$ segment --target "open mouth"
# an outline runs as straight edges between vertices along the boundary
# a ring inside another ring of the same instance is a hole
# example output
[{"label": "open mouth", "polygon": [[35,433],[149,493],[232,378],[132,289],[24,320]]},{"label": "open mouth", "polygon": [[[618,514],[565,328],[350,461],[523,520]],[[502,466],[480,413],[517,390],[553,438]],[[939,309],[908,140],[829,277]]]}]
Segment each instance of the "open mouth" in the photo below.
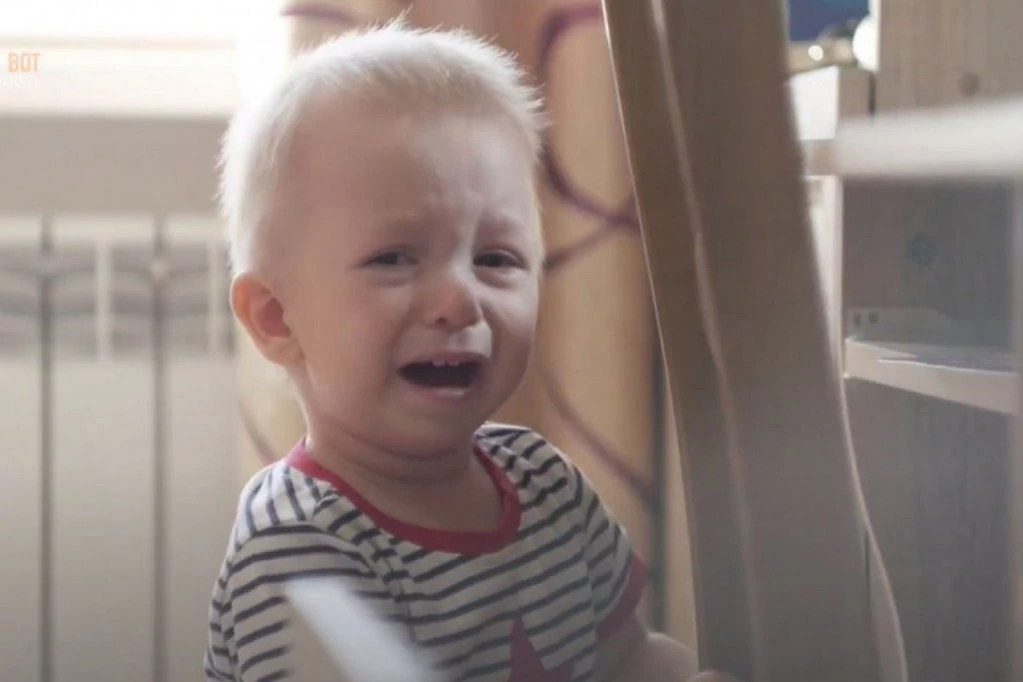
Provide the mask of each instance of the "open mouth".
[{"label": "open mouth", "polygon": [[430,388],[469,388],[479,374],[481,367],[480,362],[472,361],[462,362],[425,362],[411,363],[402,367],[399,372],[407,381],[420,386]]}]

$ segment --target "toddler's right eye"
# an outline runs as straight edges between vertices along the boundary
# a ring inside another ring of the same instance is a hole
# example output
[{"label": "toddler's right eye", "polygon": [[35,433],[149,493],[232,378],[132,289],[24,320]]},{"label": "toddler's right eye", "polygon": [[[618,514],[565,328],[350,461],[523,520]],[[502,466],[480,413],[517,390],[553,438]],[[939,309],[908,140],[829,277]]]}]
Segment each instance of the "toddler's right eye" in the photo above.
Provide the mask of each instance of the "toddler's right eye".
[{"label": "toddler's right eye", "polygon": [[389,251],[376,256],[367,261],[367,265],[374,266],[381,266],[390,267],[411,264],[413,260],[406,254],[399,251]]}]

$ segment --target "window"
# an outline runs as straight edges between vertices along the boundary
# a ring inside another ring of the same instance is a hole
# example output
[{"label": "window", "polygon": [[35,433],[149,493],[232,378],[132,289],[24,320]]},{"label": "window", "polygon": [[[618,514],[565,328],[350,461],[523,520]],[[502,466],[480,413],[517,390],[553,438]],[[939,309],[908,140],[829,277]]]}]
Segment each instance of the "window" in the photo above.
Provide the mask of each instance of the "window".
[{"label": "window", "polygon": [[161,0],[96,0],[90,3],[79,0],[22,0],[5,4],[0,32],[0,43],[27,40],[56,40],[85,41],[110,39],[167,41],[172,40],[233,40],[246,15],[242,7],[247,7],[251,16],[253,0],[244,3],[239,0]]}]

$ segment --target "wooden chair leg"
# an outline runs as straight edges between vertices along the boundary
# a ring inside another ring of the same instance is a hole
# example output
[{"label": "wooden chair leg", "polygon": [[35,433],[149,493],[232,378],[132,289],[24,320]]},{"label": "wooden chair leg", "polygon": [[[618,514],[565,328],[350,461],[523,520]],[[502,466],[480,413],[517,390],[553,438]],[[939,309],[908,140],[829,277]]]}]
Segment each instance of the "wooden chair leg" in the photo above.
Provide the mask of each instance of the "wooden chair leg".
[{"label": "wooden chair leg", "polygon": [[691,529],[701,664],[750,680],[881,680],[872,631],[867,576],[867,535],[846,435],[837,374],[828,347],[788,96],[781,5],[740,0],[603,0],[657,315],[678,422]]}]

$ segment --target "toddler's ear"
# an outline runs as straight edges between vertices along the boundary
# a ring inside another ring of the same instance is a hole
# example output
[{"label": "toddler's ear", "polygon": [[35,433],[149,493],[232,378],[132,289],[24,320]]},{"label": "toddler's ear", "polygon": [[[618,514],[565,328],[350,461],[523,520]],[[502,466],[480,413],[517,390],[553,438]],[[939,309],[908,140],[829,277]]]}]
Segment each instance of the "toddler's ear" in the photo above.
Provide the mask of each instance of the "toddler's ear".
[{"label": "toddler's ear", "polygon": [[232,283],[230,293],[230,301],[234,314],[246,331],[261,354],[269,361],[283,367],[294,366],[301,362],[303,356],[299,343],[286,323],[283,304],[272,291],[262,280],[252,273],[247,273],[236,276]]}]

